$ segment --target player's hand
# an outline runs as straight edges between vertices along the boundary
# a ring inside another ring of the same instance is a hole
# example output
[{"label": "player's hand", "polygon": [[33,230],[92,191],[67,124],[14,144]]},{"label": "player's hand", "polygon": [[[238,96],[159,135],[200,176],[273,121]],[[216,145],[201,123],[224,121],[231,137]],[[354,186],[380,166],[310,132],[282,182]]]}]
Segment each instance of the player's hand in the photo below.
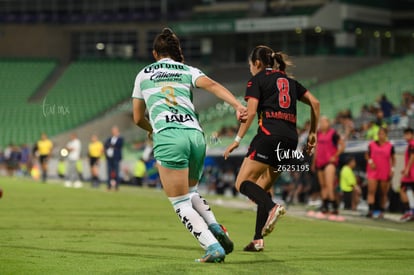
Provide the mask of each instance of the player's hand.
[{"label": "player's hand", "polygon": [[307,139],[306,152],[310,157],[314,152],[314,149],[316,146],[317,141],[316,134],[317,133],[311,132],[310,132]]},{"label": "player's hand", "polygon": [[237,106],[236,112],[236,116],[238,121],[242,122],[242,123],[246,121],[248,117],[247,107],[246,107],[242,105],[241,104],[238,108]]},{"label": "player's hand", "polygon": [[376,168],[376,166],[374,162],[370,163],[370,166],[372,170],[375,170]]},{"label": "player's hand", "polygon": [[148,140],[153,141],[153,132],[147,132],[147,136]]},{"label": "player's hand", "polygon": [[316,172],[316,166],[314,161],[312,161],[310,168],[311,172],[314,173]]},{"label": "player's hand", "polygon": [[239,143],[235,141],[233,141],[233,143],[227,147],[227,148],[223,155],[225,160],[227,160],[227,159],[232,151],[234,151],[237,147],[238,149]]},{"label": "player's hand", "polygon": [[402,171],[402,176],[404,177],[408,177],[409,175],[409,169],[405,169],[403,170]]}]

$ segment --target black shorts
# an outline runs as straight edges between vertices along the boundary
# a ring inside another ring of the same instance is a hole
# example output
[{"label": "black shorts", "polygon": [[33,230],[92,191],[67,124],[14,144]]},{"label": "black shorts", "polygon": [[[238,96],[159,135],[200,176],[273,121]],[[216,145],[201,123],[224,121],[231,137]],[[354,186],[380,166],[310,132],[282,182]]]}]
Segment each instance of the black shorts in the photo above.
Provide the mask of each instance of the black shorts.
[{"label": "black shorts", "polygon": [[90,166],[94,166],[98,164],[99,158],[97,157],[89,157],[89,160]]},{"label": "black shorts", "polygon": [[408,186],[409,187],[414,191],[414,182],[401,182],[401,190],[402,190],[406,191]]},{"label": "black shorts", "polygon": [[47,162],[49,157],[48,155],[40,155],[39,158],[40,163],[43,164]]},{"label": "black shorts", "polygon": [[282,164],[290,164],[298,159],[303,158],[303,153],[296,151],[298,141],[284,137],[278,136],[269,136],[262,134],[257,134],[253,139],[249,147],[246,157],[253,160],[275,167]]}]

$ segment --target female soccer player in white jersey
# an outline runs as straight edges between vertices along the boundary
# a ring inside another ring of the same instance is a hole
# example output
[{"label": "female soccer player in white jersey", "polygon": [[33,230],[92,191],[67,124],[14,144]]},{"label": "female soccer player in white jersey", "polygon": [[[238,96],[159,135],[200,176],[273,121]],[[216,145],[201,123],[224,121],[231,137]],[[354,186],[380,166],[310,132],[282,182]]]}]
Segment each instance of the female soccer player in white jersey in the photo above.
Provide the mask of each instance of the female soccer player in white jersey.
[{"label": "female soccer player in white jersey", "polygon": [[[154,150],[154,155],[156,159],[163,188],[180,220],[206,251],[205,255],[197,261],[204,262],[220,262],[224,260],[225,256],[233,250],[233,244],[217,222],[213,213],[207,203],[197,192],[197,185],[202,173],[206,147],[204,136],[198,120],[192,101],[192,88],[197,87],[208,91],[231,105],[236,111],[238,120],[245,120],[247,116],[247,109],[223,86],[206,76],[198,69],[185,64],[179,40],[175,34],[166,27],[155,39],[153,47],[153,55],[156,62],[149,65],[139,72],[136,78],[133,94],[133,110],[134,122],[140,127],[153,134]],[[145,116],[146,108],[149,113],[149,122]]]}]

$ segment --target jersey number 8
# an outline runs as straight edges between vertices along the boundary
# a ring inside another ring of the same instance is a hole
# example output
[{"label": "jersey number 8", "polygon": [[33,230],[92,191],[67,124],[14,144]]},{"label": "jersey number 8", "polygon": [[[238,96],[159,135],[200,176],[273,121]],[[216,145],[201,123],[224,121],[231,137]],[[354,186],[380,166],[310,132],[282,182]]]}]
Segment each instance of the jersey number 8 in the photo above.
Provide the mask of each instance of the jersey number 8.
[{"label": "jersey number 8", "polygon": [[165,98],[167,106],[176,106],[178,104],[177,101],[177,100],[174,94],[174,88],[170,86],[164,86],[161,90],[161,92],[166,94],[166,98]]},{"label": "jersey number 8", "polygon": [[279,106],[282,108],[289,108],[291,103],[291,98],[289,94],[289,83],[288,79],[284,78],[278,78],[277,81],[277,87],[279,91]]}]

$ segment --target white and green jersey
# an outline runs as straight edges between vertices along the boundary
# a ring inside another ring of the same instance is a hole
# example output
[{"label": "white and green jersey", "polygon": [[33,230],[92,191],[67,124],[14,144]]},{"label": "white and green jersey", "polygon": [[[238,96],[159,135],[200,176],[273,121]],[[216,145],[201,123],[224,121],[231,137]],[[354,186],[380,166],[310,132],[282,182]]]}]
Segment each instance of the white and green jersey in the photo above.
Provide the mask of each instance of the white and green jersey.
[{"label": "white and green jersey", "polygon": [[192,90],[198,77],[205,75],[199,69],[180,63],[168,58],[164,58],[147,66],[139,72],[136,78],[132,98],[144,99],[149,113],[150,122],[155,133],[167,128],[188,128],[202,130],[198,121],[194,106],[192,102]]}]

